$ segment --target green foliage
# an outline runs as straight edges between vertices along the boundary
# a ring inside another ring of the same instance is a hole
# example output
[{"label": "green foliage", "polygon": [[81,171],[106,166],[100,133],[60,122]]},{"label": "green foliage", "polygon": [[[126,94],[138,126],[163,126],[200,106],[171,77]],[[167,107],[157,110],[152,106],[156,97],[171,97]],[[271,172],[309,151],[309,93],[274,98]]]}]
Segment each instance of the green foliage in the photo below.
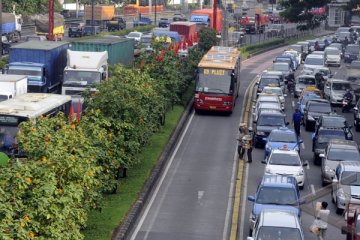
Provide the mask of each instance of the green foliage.
[{"label": "green foliage", "polygon": [[[3,7],[3,12],[12,12],[13,10],[13,4],[15,4],[16,8],[16,13],[19,14],[25,15],[40,14],[47,13],[48,11],[48,0],[15,0],[11,1],[2,1]],[[62,7],[59,1],[55,1],[54,4],[54,8],[56,12],[57,12],[61,11]]]},{"label": "green foliage", "polygon": [[318,16],[314,15],[309,11],[314,7],[322,7],[326,5],[326,4],[330,2],[329,0],[320,0],[316,1],[310,0],[283,0],[279,3],[286,9],[280,13],[280,15],[291,22],[299,23],[299,30],[313,29],[319,26],[321,22],[325,20],[327,16]]},{"label": "green foliage", "polygon": [[216,36],[216,31],[211,28],[203,28],[199,33],[199,47],[206,52],[213,46],[216,46],[218,43],[218,39]]},{"label": "green foliage", "polygon": [[0,61],[0,69],[2,69],[6,66],[5,65],[9,63],[9,57],[7,56],[5,57],[3,57]]}]

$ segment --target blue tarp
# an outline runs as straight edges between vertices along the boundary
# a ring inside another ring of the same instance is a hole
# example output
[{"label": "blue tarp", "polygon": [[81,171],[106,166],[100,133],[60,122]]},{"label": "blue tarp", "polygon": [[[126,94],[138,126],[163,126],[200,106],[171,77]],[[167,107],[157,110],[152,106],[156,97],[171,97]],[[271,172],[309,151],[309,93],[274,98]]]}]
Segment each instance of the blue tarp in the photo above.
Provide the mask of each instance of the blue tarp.
[{"label": "blue tarp", "polygon": [[209,16],[203,15],[191,15],[191,17],[190,21],[193,22],[204,23],[208,23],[209,21]]},{"label": "blue tarp", "polygon": [[169,37],[176,43],[180,42],[181,40],[181,38],[178,32],[172,31],[154,31],[153,34],[156,37],[161,36],[165,36]]},{"label": "blue tarp", "polygon": [[2,26],[2,30],[3,34],[14,32],[15,32],[16,28],[15,22],[11,22],[13,23],[3,23]]}]

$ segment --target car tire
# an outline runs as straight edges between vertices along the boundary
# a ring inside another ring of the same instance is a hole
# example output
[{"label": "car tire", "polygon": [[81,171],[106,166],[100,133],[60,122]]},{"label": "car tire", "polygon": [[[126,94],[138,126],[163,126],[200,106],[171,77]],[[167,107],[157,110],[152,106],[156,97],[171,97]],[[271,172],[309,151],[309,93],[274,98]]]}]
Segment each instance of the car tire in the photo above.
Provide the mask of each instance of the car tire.
[{"label": "car tire", "polygon": [[305,120],[305,129],[306,131],[310,131],[309,124],[307,120]]},{"label": "car tire", "polygon": [[298,187],[300,188],[298,189],[303,190],[304,189],[304,185]]},{"label": "car tire", "polygon": [[317,154],[314,154],[313,159],[314,165],[318,165],[317,166],[321,165],[320,159],[321,158],[315,155]]},{"label": "car tire", "polygon": [[328,185],[324,180],[323,176],[322,178],[322,187],[324,187]]},{"label": "car tire", "polygon": [[343,209],[339,208],[338,207],[336,202],[336,214],[341,215],[343,215],[341,214],[345,211]]}]

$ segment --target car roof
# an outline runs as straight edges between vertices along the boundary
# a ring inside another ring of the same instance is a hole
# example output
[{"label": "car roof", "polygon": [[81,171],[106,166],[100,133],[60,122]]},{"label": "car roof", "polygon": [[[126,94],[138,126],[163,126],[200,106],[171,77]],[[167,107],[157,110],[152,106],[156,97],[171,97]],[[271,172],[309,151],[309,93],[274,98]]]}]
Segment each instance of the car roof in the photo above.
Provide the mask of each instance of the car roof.
[{"label": "car roof", "polygon": [[285,115],[281,112],[279,110],[273,109],[263,109],[263,110],[259,112],[259,116],[262,115],[269,115],[276,116],[280,116],[284,117]]},{"label": "car roof", "polygon": [[349,171],[360,172],[360,162],[358,161],[342,161],[338,164],[340,164],[344,167],[344,171]]},{"label": "car roof", "polygon": [[350,46],[354,46],[359,47],[359,45],[357,44],[348,44],[346,47],[346,48]]},{"label": "car roof", "polygon": [[271,75],[282,75],[284,74],[280,71],[270,70],[264,70],[262,74],[264,75],[268,75],[266,74]]},{"label": "car roof", "polygon": [[303,74],[296,77],[297,78],[310,78],[315,79],[315,77],[316,76],[307,74]]},{"label": "car roof", "polygon": [[313,54],[309,54],[306,58],[318,58],[323,59],[324,57],[320,55]]},{"label": "car roof", "polygon": [[281,65],[285,65],[289,66],[289,64],[285,62],[276,62],[272,64],[276,65],[274,64]]},{"label": "car roof", "polygon": [[330,50],[335,50],[339,51],[340,50],[336,47],[333,47],[329,46],[325,48],[325,51]]},{"label": "car roof", "polygon": [[269,86],[265,86],[263,90],[264,92],[265,89],[274,90],[282,90],[281,87],[275,87]]},{"label": "car roof", "polygon": [[[280,149],[274,149],[273,148],[272,153],[286,155],[294,155],[299,156],[299,154],[297,150],[287,149],[288,150]],[[284,145],[286,145],[285,143]]]},{"label": "car roof", "polygon": [[346,80],[340,79],[335,79],[331,78],[326,81],[331,82],[336,82],[345,83],[349,83],[350,85],[350,82]]},{"label": "car roof", "polygon": [[313,100],[309,100],[309,104],[312,102],[321,103],[325,103],[329,104],[331,103],[327,100],[323,99],[311,99]]},{"label": "car roof", "polygon": [[260,220],[259,224],[262,226],[277,227],[298,228],[300,229],[300,225],[297,214],[295,212],[291,211],[282,210],[276,209],[265,209],[267,208],[263,209],[260,216]]},{"label": "car roof", "polygon": [[270,132],[281,132],[294,133],[294,131],[293,130],[286,127],[281,127],[277,129],[274,129]]}]

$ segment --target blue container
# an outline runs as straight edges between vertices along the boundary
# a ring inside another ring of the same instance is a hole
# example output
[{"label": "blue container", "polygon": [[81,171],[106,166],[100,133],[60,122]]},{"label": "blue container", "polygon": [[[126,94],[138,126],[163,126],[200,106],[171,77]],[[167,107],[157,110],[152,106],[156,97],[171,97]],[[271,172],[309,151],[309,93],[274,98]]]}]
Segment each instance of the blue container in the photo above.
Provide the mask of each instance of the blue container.
[{"label": "blue container", "polygon": [[2,26],[2,33],[5,34],[13,32],[17,31],[16,30],[16,26],[15,22],[10,22],[12,23],[3,23]]}]

